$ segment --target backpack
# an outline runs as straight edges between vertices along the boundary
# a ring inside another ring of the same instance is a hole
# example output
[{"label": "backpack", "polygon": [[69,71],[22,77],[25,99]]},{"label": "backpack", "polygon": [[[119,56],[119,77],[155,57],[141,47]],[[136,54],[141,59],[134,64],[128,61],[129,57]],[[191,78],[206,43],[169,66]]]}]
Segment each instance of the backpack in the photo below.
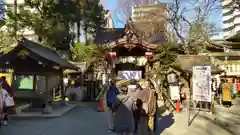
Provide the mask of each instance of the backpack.
[{"label": "backpack", "polygon": [[148,102],[143,103],[143,108],[145,112],[148,116],[152,116],[156,113],[156,109],[157,105],[156,107],[157,101],[156,96],[154,91],[153,90],[149,90],[149,93]]},{"label": "backpack", "polygon": [[108,91],[107,92],[107,106],[109,106],[109,107],[113,105],[115,103],[117,95],[117,89],[114,87],[110,87]]}]

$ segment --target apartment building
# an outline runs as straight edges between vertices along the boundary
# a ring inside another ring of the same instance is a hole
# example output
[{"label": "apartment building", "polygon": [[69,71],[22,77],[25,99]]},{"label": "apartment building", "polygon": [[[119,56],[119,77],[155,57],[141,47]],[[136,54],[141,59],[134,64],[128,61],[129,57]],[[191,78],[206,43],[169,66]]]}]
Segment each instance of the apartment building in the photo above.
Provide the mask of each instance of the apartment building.
[{"label": "apartment building", "polygon": [[105,17],[107,21],[105,26],[103,27],[108,28],[115,28],[113,18],[112,20],[112,16],[110,12],[109,13],[105,15]]},{"label": "apartment building", "polygon": [[166,8],[167,10],[167,5],[162,3],[157,3],[155,4],[135,5],[136,6],[132,7],[132,11],[129,23],[137,33],[143,37],[146,41],[156,44],[160,44],[166,41],[165,34],[165,33],[167,26],[167,18],[168,14]]},{"label": "apartment building", "polygon": [[157,22],[155,21],[160,22],[165,20],[167,15],[167,9],[166,11],[167,5],[165,4],[160,3],[158,4],[152,4],[140,5],[136,5],[132,7],[131,20],[137,22],[135,21],[148,22],[154,22],[152,21]]},{"label": "apartment building", "polygon": [[221,0],[222,9],[223,23],[223,27],[224,37],[226,38],[230,38],[239,34],[240,32],[240,8],[238,7],[237,6],[236,0]]},{"label": "apartment building", "polygon": [[133,0],[134,4],[139,5],[143,5],[152,4],[156,3],[154,2],[158,0]]}]

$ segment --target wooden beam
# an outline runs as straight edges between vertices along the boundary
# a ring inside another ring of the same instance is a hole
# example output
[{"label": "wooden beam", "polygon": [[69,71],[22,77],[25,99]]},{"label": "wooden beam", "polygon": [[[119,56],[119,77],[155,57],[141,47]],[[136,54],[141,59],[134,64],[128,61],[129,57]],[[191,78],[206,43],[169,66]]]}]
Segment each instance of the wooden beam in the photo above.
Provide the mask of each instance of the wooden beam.
[{"label": "wooden beam", "polygon": [[223,56],[227,56],[225,57],[230,56],[240,56],[240,51],[235,51],[233,52],[218,52],[207,54],[210,56],[216,57]]},{"label": "wooden beam", "polygon": [[219,60],[217,63],[220,65],[226,65],[231,64],[229,65],[233,64],[236,65],[240,65],[240,60]]}]

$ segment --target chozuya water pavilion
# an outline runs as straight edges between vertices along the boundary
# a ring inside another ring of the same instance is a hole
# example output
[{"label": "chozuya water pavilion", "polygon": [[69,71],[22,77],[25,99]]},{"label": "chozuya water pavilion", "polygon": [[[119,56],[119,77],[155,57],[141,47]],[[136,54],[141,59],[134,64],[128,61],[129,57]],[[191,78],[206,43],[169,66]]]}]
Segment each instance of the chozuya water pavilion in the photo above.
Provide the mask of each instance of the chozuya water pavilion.
[{"label": "chozuya water pavilion", "polygon": [[42,104],[53,100],[53,93],[63,93],[63,70],[68,69],[77,69],[77,67],[71,64],[66,60],[61,58],[58,53],[52,50],[30,40],[24,38],[18,42],[17,46],[13,48],[9,53],[3,54],[0,58],[0,69],[13,69],[13,73],[12,86],[16,91],[16,98],[19,100],[27,100],[31,102],[33,107],[42,107]]}]

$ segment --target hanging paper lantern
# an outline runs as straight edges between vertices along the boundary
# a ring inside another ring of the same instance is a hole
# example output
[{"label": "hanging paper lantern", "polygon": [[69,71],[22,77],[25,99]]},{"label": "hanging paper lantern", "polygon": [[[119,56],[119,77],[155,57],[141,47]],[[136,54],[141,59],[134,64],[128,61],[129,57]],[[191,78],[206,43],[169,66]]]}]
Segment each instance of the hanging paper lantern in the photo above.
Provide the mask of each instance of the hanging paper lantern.
[{"label": "hanging paper lantern", "polygon": [[145,52],[145,56],[150,57],[148,56],[153,56],[153,52]]}]

